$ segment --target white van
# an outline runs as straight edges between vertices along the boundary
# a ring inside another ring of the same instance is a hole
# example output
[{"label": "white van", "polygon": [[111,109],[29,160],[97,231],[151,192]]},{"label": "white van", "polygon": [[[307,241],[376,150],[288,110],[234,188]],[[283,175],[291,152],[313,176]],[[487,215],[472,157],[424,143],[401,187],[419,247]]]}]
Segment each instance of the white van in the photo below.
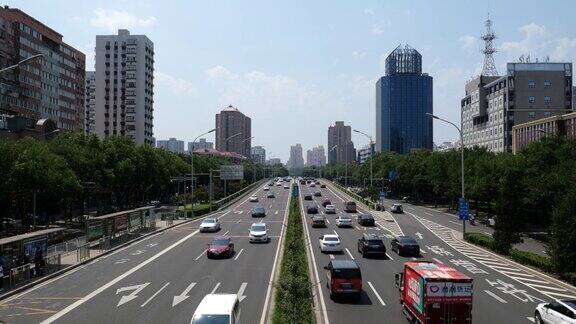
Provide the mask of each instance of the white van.
[{"label": "white van", "polygon": [[196,309],[192,318],[191,324],[236,324],[240,323],[240,307],[238,298],[236,294],[207,294],[202,300]]}]

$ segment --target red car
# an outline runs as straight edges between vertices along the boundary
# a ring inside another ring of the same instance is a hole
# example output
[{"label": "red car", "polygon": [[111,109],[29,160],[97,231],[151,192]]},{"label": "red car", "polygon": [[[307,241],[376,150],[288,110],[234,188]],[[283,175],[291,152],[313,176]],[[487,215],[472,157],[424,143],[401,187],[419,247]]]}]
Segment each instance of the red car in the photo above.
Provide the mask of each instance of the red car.
[{"label": "red car", "polygon": [[330,200],[329,199],[325,199],[324,201],[323,199],[322,205],[324,208],[328,205],[331,205],[332,204]]},{"label": "red car", "polygon": [[218,236],[213,239],[208,245],[206,252],[208,258],[231,257],[234,253],[234,245],[229,237],[222,236]]}]

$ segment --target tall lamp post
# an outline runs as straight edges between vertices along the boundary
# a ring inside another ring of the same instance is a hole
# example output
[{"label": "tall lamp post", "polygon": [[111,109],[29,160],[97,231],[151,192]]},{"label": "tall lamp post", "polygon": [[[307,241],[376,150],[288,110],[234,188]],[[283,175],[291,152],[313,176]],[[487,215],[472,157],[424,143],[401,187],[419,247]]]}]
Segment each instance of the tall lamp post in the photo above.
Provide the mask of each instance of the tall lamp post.
[{"label": "tall lamp post", "polygon": [[373,158],[372,141],[372,136],[369,135],[361,131],[357,130],[352,130],[355,132],[363,135],[369,138],[370,143],[369,146],[371,155],[370,158],[370,183],[371,189],[373,186],[373,161],[372,163]]},{"label": "tall lamp post", "polygon": [[[337,180],[339,177],[339,170],[337,160],[337,152],[336,154],[336,164],[337,176]],[[334,145],[331,149],[330,147],[329,154],[338,147],[338,143],[337,145]]]},{"label": "tall lamp post", "polygon": [[[461,198],[463,202],[465,199],[465,191],[464,168],[464,152],[463,137],[463,133],[460,127],[459,127],[455,124],[447,120],[430,113],[426,113],[426,115],[434,119],[436,119],[452,125],[453,126],[457,129],[460,135],[461,160]],[[462,219],[462,224],[463,236],[466,232],[466,220]]]},{"label": "tall lamp post", "polygon": [[193,140],[191,149],[190,153],[191,157],[191,217],[194,217],[194,210],[193,208],[194,202],[194,158],[193,160],[194,154],[193,156],[194,148],[194,143],[201,137],[211,133],[215,131],[216,130],[215,128],[199,135]]},{"label": "tall lamp post", "polygon": [[[256,167],[254,161],[252,161],[253,163],[253,182],[256,182]],[[247,138],[241,141],[241,146],[243,146],[246,141],[250,140],[255,138],[253,136],[249,138]],[[251,153],[249,157],[246,158],[252,159],[251,158]],[[248,150],[251,151],[251,148]]]},{"label": "tall lamp post", "polygon": [[31,61],[39,58],[44,57],[44,54],[36,54],[20,61],[16,64],[2,69],[0,69],[0,73],[1,73],[17,68],[26,64]]}]

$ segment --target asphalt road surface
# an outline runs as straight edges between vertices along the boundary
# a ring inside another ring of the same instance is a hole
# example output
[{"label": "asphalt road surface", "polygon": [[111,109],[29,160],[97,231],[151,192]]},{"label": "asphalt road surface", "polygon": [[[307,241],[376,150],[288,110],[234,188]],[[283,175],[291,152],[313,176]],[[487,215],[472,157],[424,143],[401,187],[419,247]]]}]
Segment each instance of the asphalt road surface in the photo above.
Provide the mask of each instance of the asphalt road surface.
[{"label": "asphalt road surface", "polygon": [[[194,311],[203,297],[211,292],[224,293],[237,293],[241,301],[241,318],[243,323],[260,323],[272,297],[270,281],[279,250],[279,241],[283,231],[290,190],[275,185],[272,189],[276,194],[276,198],[267,198],[261,186],[254,190],[260,201],[256,203],[248,202],[248,195],[225,210],[215,213],[223,227],[218,233],[199,233],[197,229],[202,218],[173,228],[145,239],[69,272],[21,294],[0,302],[0,320],[11,323],[190,323]],[[261,219],[252,219],[250,210],[257,205],[262,205],[268,214],[263,220],[268,226],[271,241],[266,244],[251,244],[248,240],[249,225]],[[213,237],[220,235],[230,236],[235,246],[235,254],[229,259],[207,259],[205,251],[207,244]]]},{"label": "asphalt road surface", "polygon": [[[311,228],[309,215],[304,215],[309,235],[309,246],[313,254],[315,271],[312,275],[314,291],[319,303],[315,310],[323,323],[373,323],[377,322],[408,323],[402,314],[399,302],[399,294],[394,284],[394,274],[401,271],[404,262],[421,259],[444,263],[474,278],[473,323],[533,323],[534,309],[538,303],[563,298],[576,298],[575,289],[543,274],[511,262],[491,253],[462,241],[454,229],[440,224],[422,210],[405,208],[405,213],[393,215],[396,222],[388,222],[377,216],[377,227],[360,227],[355,220],[354,228],[337,228],[335,224],[336,217],[343,212],[343,201],[348,199],[339,191],[330,185],[326,189],[312,188],[302,185],[300,189],[302,193],[321,191],[323,197],[314,197],[314,202],[300,200],[304,207],[311,203],[318,204],[322,212],[321,201],[329,198],[337,208],[337,215],[325,215],[329,222],[326,228]],[[363,278],[363,294],[360,301],[348,300],[331,300],[326,285],[326,275],[323,267],[332,259],[355,259],[361,267]],[[385,243],[389,257],[384,259],[364,259],[357,250],[357,241],[364,232],[372,232],[385,237]],[[390,240],[393,236],[402,234],[411,236],[420,243],[422,254],[417,258],[399,256],[390,250]],[[332,255],[321,253],[318,246],[318,237],[325,233],[339,233],[345,253]],[[360,208],[358,212],[367,212]],[[354,220],[357,215],[351,214]]]}]

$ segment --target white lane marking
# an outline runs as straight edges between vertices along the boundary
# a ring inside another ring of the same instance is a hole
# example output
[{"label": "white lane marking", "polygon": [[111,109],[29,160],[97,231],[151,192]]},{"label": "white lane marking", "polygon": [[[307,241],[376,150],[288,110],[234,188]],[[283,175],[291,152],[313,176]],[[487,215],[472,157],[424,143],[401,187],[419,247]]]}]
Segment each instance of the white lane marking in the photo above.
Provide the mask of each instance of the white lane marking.
[{"label": "white lane marking", "polygon": [[385,253],[388,258],[389,259],[393,261],[394,260],[387,252]]},{"label": "white lane marking", "polygon": [[242,219],[238,219],[237,223],[243,222],[242,221]]},{"label": "white lane marking", "polygon": [[348,248],[345,248],[346,251],[350,257],[350,258],[354,260],[355,259],[351,253]]},{"label": "white lane marking", "polygon": [[239,256],[240,256],[244,249],[242,248],[235,257],[234,260],[238,260]]},{"label": "white lane marking", "polygon": [[329,258],[332,260],[336,259],[334,258],[336,257],[332,254],[329,254]]},{"label": "white lane marking", "polygon": [[276,216],[279,212],[279,210],[276,210],[274,213]]},{"label": "white lane marking", "polygon": [[222,235],[225,236],[229,233],[229,230],[227,231]]},{"label": "white lane marking", "polygon": [[220,285],[222,283],[218,282],[215,286],[211,292],[211,294],[214,294]]},{"label": "white lane marking", "polygon": [[140,269],[152,262],[164,254],[178,246],[199,232],[198,230],[193,232],[164,249],[153,256],[117,277],[111,281],[107,283],[93,291],[89,294],[73,303],[40,323],[44,324],[48,324],[53,322],[57,320],[71,311],[98,295],[104,291]]},{"label": "white lane marking", "polygon": [[171,283],[169,282],[168,282],[163,286],[155,293],[140,306],[143,307],[147,304],[155,297],[165,288]]},{"label": "white lane marking", "polygon": [[360,231],[362,230],[359,226],[355,226],[356,229]]},{"label": "white lane marking", "polygon": [[434,215],[428,212],[424,212],[424,214],[426,214],[430,216],[434,216]]},{"label": "white lane marking", "polygon": [[445,263],[440,260],[436,258],[431,258],[436,262],[442,264],[443,264]]},{"label": "white lane marking", "polygon": [[339,234],[334,230],[333,231],[335,235],[337,235]]},{"label": "white lane marking", "polygon": [[193,282],[189,284],[180,295],[176,296],[173,297],[172,307],[174,307],[175,306],[189,297],[188,293],[193,289],[196,284],[196,282]]},{"label": "white lane marking", "polygon": [[238,300],[241,302],[248,296],[244,295],[244,292],[246,288],[247,284],[246,282],[243,282],[240,287],[237,293]]},{"label": "white lane marking", "polygon": [[449,221],[449,222],[457,225],[461,225],[461,222],[457,222],[450,220]]},{"label": "white lane marking", "polygon": [[417,233],[414,234],[421,240],[423,239],[423,237],[422,233],[417,232]]},{"label": "white lane marking", "polygon": [[415,257],[410,258],[414,261],[416,261],[418,259]]},{"label": "white lane marking", "polygon": [[535,323],[535,319],[532,317],[526,317],[528,321],[529,321],[533,323]]},{"label": "white lane marking", "polygon": [[486,293],[501,303],[507,303],[507,301],[497,295],[489,290],[484,290],[485,294]]},{"label": "white lane marking", "polygon": [[239,211],[238,214],[241,214],[245,211]]},{"label": "white lane marking", "polygon": [[273,264],[272,270],[270,276],[266,295],[261,317],[260,324],[265,324],[266,320],[269,301],[271,297],[272,288],[274,283],[274,277],[276,269],[284,235],[285,223],[289,210],[289,206],[291,199],[292,199],[290,194],[286,202],[286,207],[284,210],[284,217],[282,223],[280,235]]},{"label": "white lane marking", "polygon": [[424,250],[422,249],[421,248],[420,253],[424,254],[428,253]]},{"label": "white lane marking", "polygon": [[117,305],[117,307],[118,307],[132,300],[137,298],[138,296],[137,294],[150,284],[149,282],[143,284],[130,286],[122,287],[117,289],[116,294],[123,292],[133,290],[130,294],[122,296]]},{"label": "white lane marking", "polygon": [[206,250],[203,250],[202,253],[195,258],[195,261],[199,260],[206,252]]},{"label": "white lane marking", "polygon": [[385,302],[383,300],[374,287],[370,281],[368,281],[368,284],[372,290],[375,295],[382,305],[382,306],[386,306]]},{"label": "white lane marking", "polygon": [[231,212],[231,210],[228,210],[228,211],[224,213],[218,217],[216,218],[219,219],[225,216]]},{"label": "white lane marking", "polygon": [[328,219],[327,218],[326,221],[329,225],[330,223]]}]

